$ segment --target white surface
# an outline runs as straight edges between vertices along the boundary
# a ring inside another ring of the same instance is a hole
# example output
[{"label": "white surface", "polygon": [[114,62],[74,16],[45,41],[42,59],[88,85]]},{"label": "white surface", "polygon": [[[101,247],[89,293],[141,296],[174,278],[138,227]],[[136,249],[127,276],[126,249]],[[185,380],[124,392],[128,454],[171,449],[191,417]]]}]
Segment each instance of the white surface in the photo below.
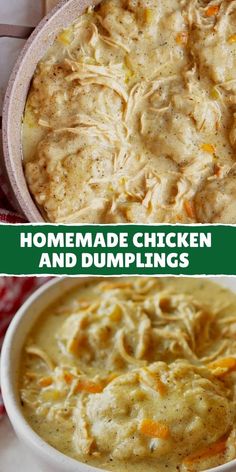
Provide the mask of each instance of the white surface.
[{"label": "white surface", "polygon": [[0,472],[17,472],[43,472],[41,468],[35,463],[34,459],[31,454],[20,442],[17,438],[13,430],[7,417],[0,421]]},{"label": "white surface", "polygon": [[[39,22],[43,14],[44,4],[44,0],[0,0],[0,23],[19,24],[19,25],[34,26]],[[10,73],[18,55],[25,41],[6,38],[0,38],[0,114],[1,114],[3,98]]]}]

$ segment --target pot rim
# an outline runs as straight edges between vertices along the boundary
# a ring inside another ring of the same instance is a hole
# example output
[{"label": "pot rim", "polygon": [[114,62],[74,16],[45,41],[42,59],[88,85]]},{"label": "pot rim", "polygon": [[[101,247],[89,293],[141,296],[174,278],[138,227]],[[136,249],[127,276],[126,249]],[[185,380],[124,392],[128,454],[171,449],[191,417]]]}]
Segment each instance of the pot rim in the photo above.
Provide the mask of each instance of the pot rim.
[{"label": "pot rim", "polygon": [[[18,149],[20,162],[13,156],[12,147],[12,142],[15,138],[12,132],[12,125],[21,127],[22,120],[18,123],[15,122],[16,119],[14,115],[15,110],[13,105],[17,102],[25,106],[27,98],[17,94],[17,90],[24,80],[24,72],[27,71],[25,61],[27,61],[32,48],[37,48],[37,43],[41,37],[46,33],[47,25],[50,29],[50,21],[55,23],[59,20],[59,24],[69,13],[71,7],[76,0],[60,0],[59,4],[57,5],[42,19],[26,42],[21,51],[10,76],[4,99],[2,117],[2,133],[3,155],[4,172],[9,184],[13,198],[9,194],[9,199],[13,201],[13,205],[17,207],[30,223],[35,223],[48,222],[41,212],[29,190],[23,170],[23,161],[22,138],[20,142],[20,149]],[[78,18],[88,6],[97,4],[100,0],[77,0],[79,9],[78,14]],[[61,28],[56,31],[53,27],[47,37],[49,42],[53,43],[57,33]],[[41,59],[47,51],[51,44],[47,44],[40,54]],[[34,62],[36,67],[40,59]],[[30,81],[32,80],[33,74],[30,74]],[[17,143],[19,140],[19,136],[17,136]],[[70,21],[73,23],[74,19]]]}]

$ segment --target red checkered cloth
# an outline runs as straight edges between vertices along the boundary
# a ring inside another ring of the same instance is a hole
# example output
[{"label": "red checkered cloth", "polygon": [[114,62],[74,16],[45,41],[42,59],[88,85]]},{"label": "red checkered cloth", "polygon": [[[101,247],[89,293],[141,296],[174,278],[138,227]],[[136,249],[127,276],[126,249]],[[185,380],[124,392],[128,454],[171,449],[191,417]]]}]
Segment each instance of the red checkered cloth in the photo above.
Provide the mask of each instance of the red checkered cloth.
[{"label": "red checkered cloth", "polygon": [[9,190],[1,171],[0,169],[0,223],[25,223],[27,222],[25,218],[21,215],[15,212],[15,211],[11,203],[11,199]]},{"label": "red checkered cloth", "polygon": [[[38,277],[0,277],[0,346],[1,346],[7,329],[10,323],[16,312],[30,294],[40,286],[48,280],[48,278]],[[2,400],[1,393],[0,394],[0,420],[4,413],[4,408]]]},{"label": "red checkered cloth", "polygon": [[[2,344],[6,331],[12,319],[16,312],[30,294],[41,285],[46,282],[49,278],[37,277],[0,277],[0,349]],[[0,223],[27,223],[26,219],[15,211],[11,202],[11,196],[3,175],[0,168]],[[4,413],[5,412],[0,390],[0,420]]]}]

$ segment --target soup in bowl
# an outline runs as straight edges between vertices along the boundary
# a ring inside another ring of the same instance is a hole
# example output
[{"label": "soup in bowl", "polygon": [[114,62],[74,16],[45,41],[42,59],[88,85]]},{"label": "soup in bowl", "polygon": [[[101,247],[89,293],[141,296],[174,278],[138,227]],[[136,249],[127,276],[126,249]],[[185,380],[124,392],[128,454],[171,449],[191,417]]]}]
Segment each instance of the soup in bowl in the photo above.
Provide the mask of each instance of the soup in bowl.
[{"label": "soup in bowl", "polygon": [[[110,279],[66,279],[50,283],[15,319],[5,342],[2,365],[3,393],[9,415],[19,435],[34,444],[38,438],[37,453],[55,466],[55,470],[98,470],[140,472],[167,471],[197,472],[216,467],[219,471],[232,470],[236,452],[235,440],[236,318],[236,295],[227,289],[206,279],[164,278],[132,278]],[[32,319],[29,310],[30,305],[33,309]],[[57,469],[54,454],[60,465]],[[28,324],[22,324],[24,317]]]}]

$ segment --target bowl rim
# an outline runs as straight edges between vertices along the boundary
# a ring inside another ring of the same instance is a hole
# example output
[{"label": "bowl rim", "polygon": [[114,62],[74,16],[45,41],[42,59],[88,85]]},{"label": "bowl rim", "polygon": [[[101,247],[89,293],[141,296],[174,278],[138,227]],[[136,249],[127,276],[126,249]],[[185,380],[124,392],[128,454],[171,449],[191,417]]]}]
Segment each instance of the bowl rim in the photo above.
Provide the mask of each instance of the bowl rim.
[{"label": "bowl rim", "polygon": [[[17,332],[20,325],[26,322],[28,311],[38,300],[44,296],[45,292],[50,291],[55,286],[61,284],[68,279],[68,289],[65,289],[63,293],[70,289],[70,282],[77,280],[78,284],[91,280],[91,281],[102,280],[98,277],[76,277],[72,278],[66,277],[59,277],[48,281],[31,294],[29,298],[24,302],[15,315],[8,329],[3,343],[1,355],[1,377],[0,382],[5,408],[12,425],[19,432],[19,436],[23,439],[24,443],[28,443],[33,451],[43,460],[53,466],[65,466],[65,471],[72,472],[78,471],[81,466],[81,472],[106,472],[105,470],[85,464],[64,454],[51,446],[45,441],[34,431],[25,418],[17,400],[17,390],[14,391],[11,372],[13,371],[13,368],[10,355],[12,344],[17,336]],[[207,470],[204,472],[233,472],[236,468],[236,458],[231,461]],[[217,283],[217,278],[212,278],[207,278]],[[34,322],[41,315],[40,310]],[[54,297],[55,301],[60,296],[58,295]],[[48,304],[53,303],[53,298]],[[75,288],[76,282],[73,286]]]},{"label": "bowl rim", "polygon": [[[65,471],[72,472],[78,471],[78,467],[81,467],[81,472],[104,472],[104,470],[91,466],[70,457],[64,454],[55,448],[51,446],[34,431],[26,420],[17,400],[17,391],[14,390],[11,373],[13,369],[10,353],[12,344],[17,335],[17,331],[20,325],[24,323],[27,318],[28,309],[48,291],[55,286],[63,282],[68,277],[62,277],[59,279],[53,279],[47,282],[37,289],[24,303],[17,312],[12,321],[8,329],[3,343],[1,355],[1,377],[0,384],[5,408],[11,423],[14,429],[16,428],[19,435],[24,441],[24,443],[29,444],[31,449],[35,451],[45,462],[50,463],[54,466],[65,466]],[[93,280],[93,277],[89,278],[83,277],[78,277],[81,283],[89,279]],[[39,312],[38,317],[41,316]],[[59,297],[57,296],[55,300]]]}]

